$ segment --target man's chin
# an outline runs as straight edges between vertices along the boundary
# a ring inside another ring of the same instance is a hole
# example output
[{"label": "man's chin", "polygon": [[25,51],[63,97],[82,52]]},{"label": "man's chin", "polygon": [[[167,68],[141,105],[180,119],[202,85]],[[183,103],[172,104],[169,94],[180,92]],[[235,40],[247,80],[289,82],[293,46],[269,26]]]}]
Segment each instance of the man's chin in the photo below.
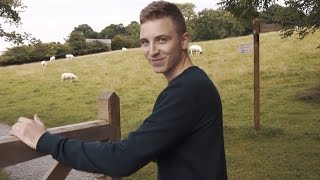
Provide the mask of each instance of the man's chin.
[{"label": "man's chin", "polygon": [[153,67],[153,71],[156,73],[163,73],[163,70],[161,68]]}]

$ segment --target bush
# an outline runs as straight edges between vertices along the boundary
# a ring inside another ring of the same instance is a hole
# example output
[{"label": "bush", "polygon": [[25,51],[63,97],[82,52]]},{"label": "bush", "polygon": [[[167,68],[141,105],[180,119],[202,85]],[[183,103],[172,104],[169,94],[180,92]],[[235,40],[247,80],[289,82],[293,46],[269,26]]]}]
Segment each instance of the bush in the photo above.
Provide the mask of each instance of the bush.
[{"label": "bush", "polygon": [[4,54],[0,56],[0,64],[3,65],[10,65],[27,63],[31,62],[30,55],[32,51],[32,47],[30,46],[23,45],[21,46],[10,48],[6,51],[5,52]]},{"label": "bush", "polygon": [[29,53],[29,57],[31,61],[31,62],[35,62],[45,60],[49,60],[50,57],[54,55],[56,51],[54,47],[55,45],[51,43],[44,43],[46,44],[40,43],[30,47],[32,47],[32,50],[30,54]]},{"label": "bush", "polygon": [[122,47],[131,48],[139,47],[140,45],[139,38],[135,36],[116,35],[112,40],[112,50],[118,50],[122,48]]},{"label": "bush", "polygon": [[105,44],[99,41],[95,41],[91,42],[87,42],[86,46],[87,48],[87,52],[88,54],[92,54],[102,52],[110,51],[109,46],[108,48],[107,44]]}]

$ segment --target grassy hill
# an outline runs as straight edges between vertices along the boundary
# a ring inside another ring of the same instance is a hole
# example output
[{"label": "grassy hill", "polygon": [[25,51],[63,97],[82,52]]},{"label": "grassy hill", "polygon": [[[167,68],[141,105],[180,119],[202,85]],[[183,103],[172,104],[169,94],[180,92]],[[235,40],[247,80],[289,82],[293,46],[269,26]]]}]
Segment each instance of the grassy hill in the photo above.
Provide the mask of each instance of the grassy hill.
[{"label": "grassy hill", "polygon": [[[320,33],[314,34],[301,41],[294,37],[287,39],[280,39],[278,32],[260,34],[260,72],[261,130],[258,132],[253,129],[253,54],[240,54],[239,45],[252,42],[252,36],[239,37],[196,43],[202,45],[204,53],[201,57],[192,56],[194,63],[205,70],[216,85],[221,95],[223,104],[225,139],[228,173],[229,179],[320,179],[320,73],[320,49],[316,49],[320,38]],[[115,51],[88,56],[78,57],[73,60],[60,60],[52,63],[45,69],[38,63],[4,67],[0,67],[0,123],[12,124],[21,116],[33,117],[36,112],[48,127],[58,126],[96,119],[97,111],[97,96],[105,90],[115,91],[120,98],[121,108],[121,127],[123,137],[138,127],[144,119],[151,111],[156,97],[167,83],[163,76],[154,73],[143,56],[141,49],[131,49],[127,51]],[[151,163],[133,175],[123,179],[156,179],[155,163]],[[79,78],[78,82],[60,82],[60,75],[64,72],[74,72]]]}]

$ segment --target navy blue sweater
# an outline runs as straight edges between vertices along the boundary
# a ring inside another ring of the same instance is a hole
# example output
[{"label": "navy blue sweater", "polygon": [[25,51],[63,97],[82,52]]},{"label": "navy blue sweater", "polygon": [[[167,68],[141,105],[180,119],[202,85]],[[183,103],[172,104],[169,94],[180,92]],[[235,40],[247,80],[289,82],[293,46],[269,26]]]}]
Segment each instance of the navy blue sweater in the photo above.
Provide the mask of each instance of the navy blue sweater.
[{"label": "navy blue sweater", "polygon": [[46,133],[39,139],[37,146],[37,150],[42,152],[51,154],[53,158],[76,169],[91,172],[95,172],[117,177],[127,176],[135,172],[151,161],[156,161],[158,168],[158,180],[175,180],[179,179],[188,180],[202,180],[227,179],[223,134],[222,113],[222,107],[220,97],[218,92],[214,85],[205,72],[196,66],[192,66],[179,75],[168,84],[158,97],[155,104],[151,115],[145,119],[141,126],[129,134],[127,138],[115,143],[86,142],[79,140],[59,136]]}]

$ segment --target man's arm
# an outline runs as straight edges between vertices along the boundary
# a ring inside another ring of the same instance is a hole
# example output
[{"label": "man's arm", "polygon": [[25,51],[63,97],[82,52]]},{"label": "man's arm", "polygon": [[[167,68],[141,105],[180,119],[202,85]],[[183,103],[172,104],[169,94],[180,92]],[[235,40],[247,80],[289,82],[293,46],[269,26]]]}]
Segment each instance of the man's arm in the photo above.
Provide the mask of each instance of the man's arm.
[{"label": "man's arm", "polygon": [[[128,138],[124,139],[120,142],[105,143],[97,142],[86,142],[61,136],[55,135],[42,131],[38,134],[36,138],[32,138],[37,150],[41,152],[51,154],[53,158],[66,165],[70,166],[75,169],[91,172],[96,172],[105,174],[110,176],[121,177],[130,175],[151,161],[156,159],[160,155],[175,147],[185,139],[191,131],[199,118],[197,113],[198,109],[193,97],[189,96],[183,88],[179,87],[172,87],[162,95],[159,101],[157,102],[152,114],[148,117],[138,129],[129,134]],[[31,127],[28,131],[34,131]],[[40,140],[38,135],[42,133]],[[20,136],[21,139],[26,136]],[[39,128],[37,125],[35,128]]]}]

